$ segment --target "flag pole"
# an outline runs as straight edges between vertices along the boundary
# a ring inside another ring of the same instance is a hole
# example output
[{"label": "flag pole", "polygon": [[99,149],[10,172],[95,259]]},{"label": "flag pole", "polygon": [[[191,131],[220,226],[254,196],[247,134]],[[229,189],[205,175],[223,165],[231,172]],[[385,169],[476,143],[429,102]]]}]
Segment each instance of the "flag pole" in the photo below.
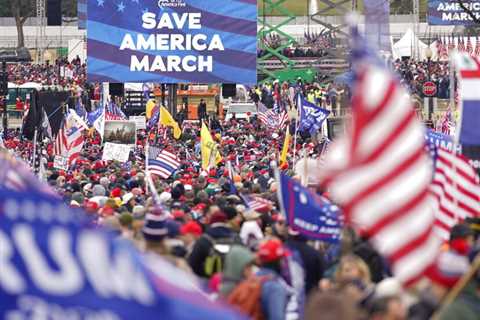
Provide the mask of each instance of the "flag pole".
[{"label": "flag pole", "polygon": [[306,187],[308,187],[308,164],[307,151],[304,144],[303,148],[304,160],[303,172],[302,181],[302,185]]},{"label": "flag pole", "polygon": [[35,162],[36,158],[37,144],[37,134],[38,136],[37,128],[35,128],[34,133],[33,146],[32,161],[31,166],[35,172]]},{"label": "flag pole", "polygon": [[148,195],[150,186],[149,184],[150,176],[148,161],[149,151],[149,145],[148,138],[147,136],[145,147],[145,172],[147,179],[147,185],[145,189],[146,195]]},{"label": "flag pole", "polygon": [[472,264],[468,272],[466,272],[449,292],[443,301],[439,309],[435,313],[432,318],[434,320],[438,320],[441,314],[458,296],[465,287],[471,280],[475,275],[478,270],[480,270],[480,254],[477,254],[475,259]]}]

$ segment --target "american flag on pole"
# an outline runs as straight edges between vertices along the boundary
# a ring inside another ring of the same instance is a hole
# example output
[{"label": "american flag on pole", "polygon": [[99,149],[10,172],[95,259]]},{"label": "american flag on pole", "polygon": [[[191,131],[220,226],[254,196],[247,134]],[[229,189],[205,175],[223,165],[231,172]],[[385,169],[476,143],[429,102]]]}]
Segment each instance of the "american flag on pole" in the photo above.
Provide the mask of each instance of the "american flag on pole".
[{"label": "american flag on pole", "polygon": [[149,147],[148,162],[148,168],[151,173],[159,176],[164,179],[167,179],[180,167],[181,163],[176,155],[166,150],[162,150],[156,147]]},{"label": "american flag on pole", "polygon": [[370,241],[389,263],[395,277],[405,285],[411,284],[423,276],[428,268],[433,265],[439,250],[440,240],[433,232],[435,199],[429,193],[432,175],[432,167],[424,146],[424,128],[417,119],[407,92],[392,75],[365,46],[363,38],[358,34],[358,30],[354,29],[352,33],[352,62],[357,76],[353,91],[352,104],[353,115],[351,128],[345,136],[334,142],[326,157],[325,165],[320,177],[321,185],[329,189],[332,199],[343,208],[346,221],[367,235]]},{"label": "american flag on pole", "polygon": [[269,109],[265,107],[262,103],[258,103],[258,113],[257,115],[259,120],[266,126],[272,129],[277,129],[277,128],[281,130],[285,128],[286,124],[289,119],[287,111],[283,111],[279,114],[273,111],[273,109]]},{"label": "american flag on pole", "polygon": [[105,115],[105,120],[123,120],[127,119],[127,118],[123,111],[115,104],[111,102],[106,106]]},{"label": "american flag on pole", "polygon": [[466,50],[464,41],[463,37],[460,37],[458,40],[458,51],[461,52],[465,52]]},{"label": "american flag on pole", "polygon": [[73,164],[80,155],[84,144],[83,127],[78,127],[75,125],[68,126],[69,121],[70,120],[66,119],[58,132],[54,142],[54,146],[53,151],[54,155],[64,156],[68,158],[68,163]]},{"label": "american flag on pole", "polygon": [[435,230],[438,235],[444,240],[449,240],[450,229],[456,224],[461,222],[467,218],[473,218],[480,217],[480,189],[479,178],[475,170],[470,164],[467,158],[453,153],[445,149],[432,147],[436,149],[435,156],[435,172],[431,188],[431,190],[437,199],[438,207],[436,211]]}]

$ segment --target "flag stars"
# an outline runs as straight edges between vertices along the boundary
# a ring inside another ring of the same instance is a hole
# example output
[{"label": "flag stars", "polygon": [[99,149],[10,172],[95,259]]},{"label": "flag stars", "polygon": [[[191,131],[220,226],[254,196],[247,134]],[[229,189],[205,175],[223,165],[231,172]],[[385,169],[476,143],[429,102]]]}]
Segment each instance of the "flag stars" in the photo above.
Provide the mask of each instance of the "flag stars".
[{"label": "flag stars", "polygon": [[125,9],[125,4],[122,2],[120,2],[117,6],[117,10],[118,12],[122,12],[123,13]]},{"label": "flag stars", "polygon": [[101,7],[105,6],[104,5],[105,0],[97,0],[97,6]]}]

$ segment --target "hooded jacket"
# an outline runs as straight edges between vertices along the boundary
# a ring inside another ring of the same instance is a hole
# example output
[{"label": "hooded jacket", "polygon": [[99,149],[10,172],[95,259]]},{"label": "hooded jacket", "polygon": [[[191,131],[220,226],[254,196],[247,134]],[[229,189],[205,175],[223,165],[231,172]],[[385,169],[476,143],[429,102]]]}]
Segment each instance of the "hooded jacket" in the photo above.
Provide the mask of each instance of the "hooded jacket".
[{"label": "hooded jacket", "polygon": [[225,258],[225,265],[222,277],[222,281],[220,289],[220,295],[226,298],[232,291],[244,278],[244,271],[245,267],[253,262],[255,258],[251,251],[244,247],[234,244]]}]

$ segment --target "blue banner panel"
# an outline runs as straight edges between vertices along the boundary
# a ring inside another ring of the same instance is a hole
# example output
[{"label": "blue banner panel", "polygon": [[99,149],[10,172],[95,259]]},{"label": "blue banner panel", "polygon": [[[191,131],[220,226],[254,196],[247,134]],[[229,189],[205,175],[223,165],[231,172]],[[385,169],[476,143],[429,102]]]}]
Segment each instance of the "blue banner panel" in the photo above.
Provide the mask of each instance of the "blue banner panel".
[{"label": "blue banner panel", "polygon": [[[463,25],[467,26],[472,25],[476,25],[472,18],[462,7],[459,0],[428,0],[428,24],[433,25]],[[480,0],[462,0],[462,2],[466,8],[472,12],[476,17],[480,19]]]},{"label": "blue banner panel", "polygon": [[88,80],[92,82],[149,82],[172,83],[229,83],[256,84],[256,66],[257,5],[255,0],[103,0],[88,0],[87,34]]}]

